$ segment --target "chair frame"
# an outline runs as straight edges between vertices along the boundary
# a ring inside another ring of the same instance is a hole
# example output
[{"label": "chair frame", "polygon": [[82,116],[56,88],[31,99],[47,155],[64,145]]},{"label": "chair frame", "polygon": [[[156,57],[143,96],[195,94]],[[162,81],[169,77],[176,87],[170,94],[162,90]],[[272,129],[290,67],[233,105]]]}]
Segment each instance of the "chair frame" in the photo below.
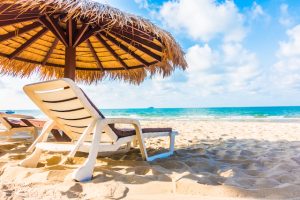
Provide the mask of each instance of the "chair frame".
[{"label": "chair frame", "polygon": [[[168,157],[174,153],[174,147],[176,131],[168,132],[142,133],[141,125],[138,120],[126,118],[102,118],[88,100],[80,88],[78,88],[72,80],[64,78],[53,81],[48,81],[40,83],[28,85],[23,88],[25,92],[33,101],[50,119],[44,126],[42,132],[26,152],[33,152],[31,155],[20,163],[22,166],[29,167],[36,167],[36,166],[43,151],[64,152],[69,152],[68,156],[59,164],[63,164],[68,159],[74,157],[77,151],[88,152],[88,157],[84,164],[75,171],[72,176],[76,181],[86,181],[91,180],[97,156],[99,152],[115,152],[125,144],[127,149],[131,147],[131,143],[134,146],[139,146],[143,160],[148,161],[152,161],[156,159]],[[57,120],[57,117],[46,108],[43,102],[36,95],[37,91],[42,90],[50,90],[54,88],[63,88],[68,87],[74,92],[76,96],[90,113],[93,117],[92,121],[80,136],[80,137],[68,144],[62,143],[64,144],[46,142],[51,131],[55,127],[57,127],[66,133],[71,139],[76,138],[70,130]],[[160,137],[163,136],[168,136],[170,140],[169,151],[165,153],[161,153],[153,156],[148,156],[144,140],[147,138]],[[136,133],[136,135],[119,138],[108,125],[112,124],[128,124],[133,125]],[[102,136],[106,133],[112,141],[108,144],[101,140]],[[88,136],[91,132],[93,133],[91,142],[86,142]]]},{"label": "chair frame", "polygon": [[25,120],[30,119],[34,119],[34,117],[26,115],[16,114],[14,114],[0,113],[0,122],[5,129],[4,131],[0,131],[0,136],[5,136],[9,138],[11,138],[15,133],[22,132],[26,132],[31,134],[34,139],[36,139],[38,134],[38,132],[37,128],[33,126],[15,127],[14,127],[12,123],[10,123],[7,121],[9,118],[18,119],[21,121],[25,119]]}]

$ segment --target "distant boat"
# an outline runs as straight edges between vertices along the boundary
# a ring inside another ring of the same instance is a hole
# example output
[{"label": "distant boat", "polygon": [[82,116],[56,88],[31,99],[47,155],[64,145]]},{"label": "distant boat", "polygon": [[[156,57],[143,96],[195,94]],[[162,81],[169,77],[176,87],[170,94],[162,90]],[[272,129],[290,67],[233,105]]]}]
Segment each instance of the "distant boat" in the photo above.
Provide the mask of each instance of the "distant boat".
[{"label": "distant boat", "polygon": [[9,114],[14,114],[15,112],[16,111],[8,110],[4,113]]},{"label": "distant boat", "polygon": [[148,109],[154,109],[154,107],[148,107]]}]

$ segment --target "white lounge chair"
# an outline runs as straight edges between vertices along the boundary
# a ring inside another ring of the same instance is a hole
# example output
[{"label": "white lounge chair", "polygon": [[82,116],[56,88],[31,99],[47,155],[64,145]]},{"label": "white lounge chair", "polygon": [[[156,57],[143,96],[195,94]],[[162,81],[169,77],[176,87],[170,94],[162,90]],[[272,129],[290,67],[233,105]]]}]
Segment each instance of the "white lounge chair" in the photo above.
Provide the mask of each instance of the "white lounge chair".
[{"label": "white lounge chair", "polygon": [[16,114],[14,114],[0,113],[0,123],[3,129],[4,130],[0,130],[0,136],[5,136],[9,138],[11,138],[15,133],[19,133],[23,132],[30,133],[34,139],[37,137],[37,129],[34,127],[35,126],[28,121],[30,119],[35,119],[31,116]]},{"label": "white lounge chair", "polygon": [[[34,151],[31,155],[20,163],[24,167],[36,167],[42,151],[65,152],[69,152],[67,158],[73,158],[77,151],[88,152],[89,154],[86,162],[73,173],[73,179],[80,181],[84,181],[91,180],[98,152],[111,152],[116,151],[124,145],[128,147],[132,143],[135,145],[139,144],[141,152],[142,158],[148,161],[152,161],[158,158],[162,158],[167,157],[173,154],[175,138],[176,132],[169,128],[157,128],[141,129],[139,121],[134,119],[118,118],[105,118],[102,114],[88,98],[80,88],[70,79],[57,79],[59,80],[49,81],[28,85],[24,87],[24,91],[31,99],[50,119],[45,125],[40,135],[28,150],[28,152]],[[152,156],[148,156],[144,141],[145,138],[159,137],[157,136],[169,136],[170,140],[170,147],[168,152]],[[46,141],[51,130],[54,126],[58,127],[73,141],[68,144],[52,143]],[[114,124],[130,124],[134,126],[134,129],[129,129],[125,130],[116,128]],[[110,141],[106,142],[102,139],[105,135],[109,136]]]}]

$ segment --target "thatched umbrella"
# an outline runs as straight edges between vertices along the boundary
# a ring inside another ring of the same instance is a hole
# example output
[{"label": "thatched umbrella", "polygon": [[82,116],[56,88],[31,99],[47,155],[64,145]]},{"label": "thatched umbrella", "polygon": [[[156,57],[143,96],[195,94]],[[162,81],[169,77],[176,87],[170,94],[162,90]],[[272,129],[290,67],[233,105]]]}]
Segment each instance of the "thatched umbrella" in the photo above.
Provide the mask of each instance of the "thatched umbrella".
[{"label": "thatched umbrella", "polygon": [[0,0],[0,73],[23,77],[27,77],[34,73],[38,73],[42,78],[47,79],[65,77],[71,78],[81,82],[90,83],[99,81],[105,78],[118,79],[137,84],[143,81],[148,74],[152,75],[158,73],[167,76],[177,68],[186,69],[186,63],[180,47],[169,33],[159,28],[147,20],[121,11],[107,5],[85,0]]}]

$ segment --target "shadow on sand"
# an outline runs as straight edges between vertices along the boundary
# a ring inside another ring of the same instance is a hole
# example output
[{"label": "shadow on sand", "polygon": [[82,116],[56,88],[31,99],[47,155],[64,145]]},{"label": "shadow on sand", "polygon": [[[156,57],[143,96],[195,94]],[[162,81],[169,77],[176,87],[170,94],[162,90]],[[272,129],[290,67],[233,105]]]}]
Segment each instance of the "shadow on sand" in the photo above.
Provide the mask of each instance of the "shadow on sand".
[{"label": "shadow on sand", "polygon": [[[97,166],[95,168],[94,177],[92,181],[85,183],[76,183],[63,194],[69,198],[78,197],[78,187],[82,192],[82,187],[86,184],[107,183],[111,181],[119,182],[126,185],[133,185],[147,187],[150,193],[155,190],[160,191],[158,183],[163,184],[169,188],[170,192],[181,194],[198,194],[210,196],[237,197],[268,198],[276,199],[300,197],[300,154],[300,141],[269,141],[249,139],[229,139],[227,140],[202,140],[197,144],[187,149],[177,149],[174,155],[169,158],[155,161],[150,163],[142,161],[138,149],[133,149],[126,154],[119,154],[108,157],[99,157]],[[5,152],[0,152],[2,157],[7,153],[13,153],[17,152],[16,148],[7,148]],[[122,199],[131,191],[126,187],[121,195],[117,198],[110,199]],[[76,158],[83,161],[87,154],[77,154]],[[150,153],[156,153],[154,149],[150,149]]]}]

